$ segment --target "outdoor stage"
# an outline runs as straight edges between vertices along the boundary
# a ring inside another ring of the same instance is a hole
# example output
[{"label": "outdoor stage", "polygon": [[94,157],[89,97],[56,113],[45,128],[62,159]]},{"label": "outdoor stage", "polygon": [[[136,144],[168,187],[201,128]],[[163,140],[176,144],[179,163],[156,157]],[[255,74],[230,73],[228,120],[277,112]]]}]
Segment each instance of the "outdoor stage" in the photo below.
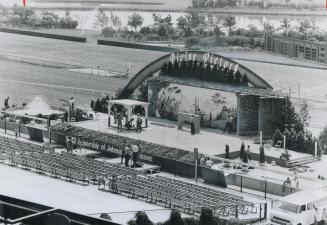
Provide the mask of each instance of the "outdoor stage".
[{"label": "outdoor stage", "polygon": [[[250,145],[251,152],[259,154],[259,145],[253,143],[253,137],[243,137],[233,134],[224,133],[217,130],[201,128],[200,134],[191,135],[189,128],[184,125],[184,130],[178,130],[176,122],[149,117],[149,127],[144,129],[140,134],[134,131],[128,131],[118,132],[116,128],[108,127],[108,115],[106,114],[98,113],[98,120],[93,120],[73,123],[77,126],[102,132],[125,136],[137,140],[141,140],[171,147],[178,148],[193,152],[194,148],[198,148],[200,153],[213,156],[214,155],[220,155],[225,153],[225,145],[228,144],[230,148],[230,152],[235,152],[240,150],[240,147],[243,141],[246,146]],[[270,156],[278,159],[283,151],[284,150],[271,147],[273,148],[265,151],[266,156]],[[307,154],[291,151],[289,151],[291,155],[291,160],[292,160],[308,156]]]}]

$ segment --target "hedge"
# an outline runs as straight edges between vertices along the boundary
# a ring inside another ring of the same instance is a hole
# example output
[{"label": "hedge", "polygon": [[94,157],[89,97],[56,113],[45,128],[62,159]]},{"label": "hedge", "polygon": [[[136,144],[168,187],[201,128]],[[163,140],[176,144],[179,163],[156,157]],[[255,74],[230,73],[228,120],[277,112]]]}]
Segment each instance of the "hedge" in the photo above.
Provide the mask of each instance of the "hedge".
[{"label": "hedge", "polygon": [[154,51],[169,52],[174,52],[178,50],[179,49],[174,48],[159,46],[150,45],[135,43],[124,42],[120,41],[106,40],[102,39],[98,39],[97,43],[100,45],[106,45],[119,47],[130,48],[146,50]]},{"label": "hedge", "polygon": [[0,32],[12,33],[17,34],[31,36],[47,38],[54,39],[69,41],[78,42],[83,42],[83,43],[87,42],[87,38],[83,37],[70,36],[66,35],[62,35],[56,34],[46,33],[31,31],[15,29],[7,28],[0,28]]}]

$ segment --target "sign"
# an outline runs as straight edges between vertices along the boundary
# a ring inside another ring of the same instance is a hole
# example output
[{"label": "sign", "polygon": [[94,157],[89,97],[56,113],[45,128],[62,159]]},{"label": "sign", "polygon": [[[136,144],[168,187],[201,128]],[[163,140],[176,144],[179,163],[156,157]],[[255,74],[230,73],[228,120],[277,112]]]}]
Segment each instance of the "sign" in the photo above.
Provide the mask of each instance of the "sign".
[{"label": "sign", "polygon": [[227,68],[230,70],[232,70],[236,73],[237,72],[239,68],[239,64],[238,64],[227,59],[221,56],[218,56],[212,53],[203,53],[187,52],[187,51],[183,53],[179,53],[179,52],[171,54],[170,58],[170,62],[173,63],[176,61],[178,62],[176,63],[180,63],[184,61],[192,61],[192,62],[196,61],[205,64],[216,65],[220,67]]},{"label": "sign", "polygon": [[[78,137],[71,137],[71,140],[73,144],[74,145],[78,146],[78,147],[87,149],[100,152],[105,152],[112,153],[117,155],[121,155],[122,151],[119,149],[113,147],[106,143],[102,143],[89,140]],[[141,154],[140,158],[145,161],[152,162],[152,156],[144,155],[146,154]]]}]

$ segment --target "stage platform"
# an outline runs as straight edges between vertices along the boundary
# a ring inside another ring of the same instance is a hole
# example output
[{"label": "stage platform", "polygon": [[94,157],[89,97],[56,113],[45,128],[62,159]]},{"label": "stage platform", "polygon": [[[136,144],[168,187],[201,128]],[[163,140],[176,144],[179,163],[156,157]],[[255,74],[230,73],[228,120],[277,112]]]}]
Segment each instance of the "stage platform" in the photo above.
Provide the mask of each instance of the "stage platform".
[{"label": "stage platform", "polygon": [[[139,171],[144,173],[148,173],[152,174],[153,173],[160,172],[160,166],[150,164],[146,163],[143,163],[142,167],[139,167],[133,168],[134,170]],[[114,158],[110,159],[105,159],[105,161],[115,164],[121,164],[121,158]],[[132,162],[133,161],[130,161],[130,165]],[[97,158],[96,160],[98,160]]]},{"label": "stage platform", "polygon": [[[220,155],[225,153],[225,145],[228,144],[231,152],[239,151],[242,142],[250,146],[251,152],[259,154],[259,145],[253,142],[254,137],[242,137],[235,134],[230,134],[217,130],[201,128],[200,134],[191,135],[190,130],[187,126],[183,130],[178,130],[176,122],[164,120],[156,118],[149,118],[149,127],[144,129],[140,134],[134,131],[128,131],[118,132],[118,130],[114,128],[108,127],[108,115],[106,114],[98,113],[98,120],[93,120],[73,123],[77,126],[102,132],[124,136],[138,140],[143,140],[149,142],[182,149],[193,152],[193,148],[198,148],[200,153],[208,155]],[[272,157],[279,158],[283,151],[284,150],[272,147],[270,150],[266,149],[265,154]],[[291,160],[301,158],[307,156],[307,154],[291,151],[289,151],[291,155]]]}]

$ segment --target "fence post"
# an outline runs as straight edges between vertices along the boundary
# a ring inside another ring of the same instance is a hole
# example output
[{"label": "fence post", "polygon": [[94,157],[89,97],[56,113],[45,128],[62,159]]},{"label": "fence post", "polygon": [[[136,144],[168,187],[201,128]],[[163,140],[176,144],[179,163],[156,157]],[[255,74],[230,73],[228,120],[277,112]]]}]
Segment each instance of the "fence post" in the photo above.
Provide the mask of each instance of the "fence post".
[{"label": "fence post", "polygon": [[265,179],[264,193],[264,197],[266,200],[267,194],[267,182]]},{"label": "fence post", "polygon": [[177,162],[178,161],[174,160],[175,164],[174,162],[175,166],[175,170],[174,168],[175,176],[176,178],[177,175],[177,171],[176,173],[177,167]]},{"label": "fence post", "polygon": [[236,205],[235,210],[235,217],[237,220],[238,216],[238,205]]},{"label": "fence post", "polygon": [[21,137],[21,125],[19,121],[18,126],[18,136]]},{"label": "fence post", "polygon": [[264,206],[264,219],[267,219],[267,203],[265,203]]},{"label": "fence post", "polygon": [[243,180],[243,176],[241,176],[240,181],[241,181],[240,184],[240,191],[242,194],[242,188],[243,184],[242,186]]},{"label": "fence post", "polygon": [[260,217],[259,217],[261,221],[262,217],[262,204],[260,202]]}]

